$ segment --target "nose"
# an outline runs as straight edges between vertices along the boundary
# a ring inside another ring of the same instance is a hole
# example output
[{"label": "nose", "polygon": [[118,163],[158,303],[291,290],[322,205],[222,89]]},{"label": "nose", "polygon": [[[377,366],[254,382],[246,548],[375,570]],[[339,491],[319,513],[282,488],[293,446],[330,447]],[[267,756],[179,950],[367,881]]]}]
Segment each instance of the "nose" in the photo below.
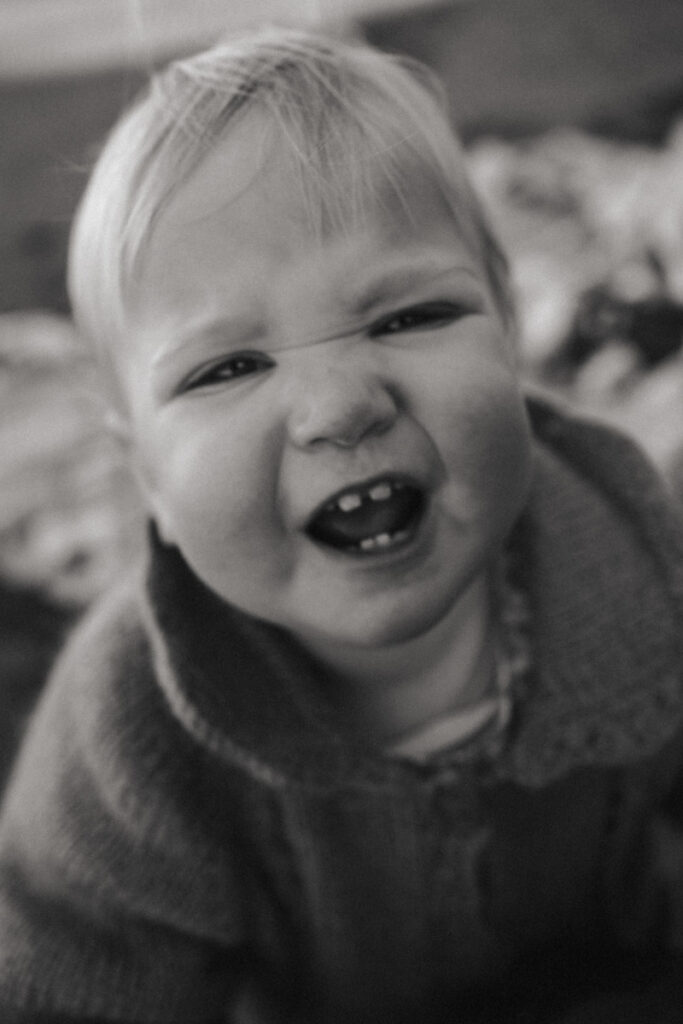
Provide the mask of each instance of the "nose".
[{"label": "nose", "polygon": [[398,414],[397,400],[388,385],[367,368],[354,370],[340,365],[322,367],[299,382],[289,415],[289,434],[295,446],[305,448],[325,442],[343,448],[352,448],[367,437],[384,433],[395,421]]}]

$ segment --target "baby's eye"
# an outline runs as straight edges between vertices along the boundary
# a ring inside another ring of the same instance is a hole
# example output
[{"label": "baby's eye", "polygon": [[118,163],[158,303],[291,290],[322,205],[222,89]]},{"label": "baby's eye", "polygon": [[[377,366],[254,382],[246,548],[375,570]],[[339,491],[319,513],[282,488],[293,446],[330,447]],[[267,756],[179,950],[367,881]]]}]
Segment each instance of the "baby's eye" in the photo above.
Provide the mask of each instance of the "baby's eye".
[{"label": "baby's eye", "polygon": [[370,337],[376,337],[387,334],[433,329],[447,325],[465,314],[466,310],[457,304],[439,301],[427,303],[397,311],[382,319],[370,328]]},{"label": "baby's eye", "polygon": [[178,389],[179,393],[228,383],[234,380],[258,373],[270,368],[274,365],[271,359],[264,354],[247,352],[235,354],[228,357],[222,357],[204,365],[191,372],[181,383]]}]

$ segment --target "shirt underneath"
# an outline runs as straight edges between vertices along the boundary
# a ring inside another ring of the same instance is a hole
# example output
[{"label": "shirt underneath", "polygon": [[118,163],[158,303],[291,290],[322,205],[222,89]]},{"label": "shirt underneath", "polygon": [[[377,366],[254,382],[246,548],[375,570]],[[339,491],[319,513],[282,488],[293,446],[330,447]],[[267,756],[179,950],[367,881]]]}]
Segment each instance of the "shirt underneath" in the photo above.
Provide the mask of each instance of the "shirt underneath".
[{"label": "shirt underneath", "polygon": [[502,738],[512,712],[513,694],[517,684],[527,675],[531,667],[531,653],[528,627],[530,619],[529,601],[524,589],[513,577],[513,554],[506,550],[493,576],[494,606],[497,617],[493,678],[486,694],[478,700],[420,725],[384,748],[387,755],[424,763],[447,751],[455,752],[477,740]]}]

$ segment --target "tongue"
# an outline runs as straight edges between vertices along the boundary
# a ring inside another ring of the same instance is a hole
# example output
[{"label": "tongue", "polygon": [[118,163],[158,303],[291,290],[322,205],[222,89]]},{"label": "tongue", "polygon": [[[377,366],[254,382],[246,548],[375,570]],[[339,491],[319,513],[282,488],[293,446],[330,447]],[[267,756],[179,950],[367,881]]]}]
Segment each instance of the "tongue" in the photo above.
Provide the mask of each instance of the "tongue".
[{"label": "tongue", "polygon": [[419,491],[409,487],[405,487],[395,493],[388,500],[377,502],[365,497],[361,506],[350,512],[343,512],[337,509],[325,509],[316,516],[308,530],[309,535],[318,541],[339,548],[358,545],[362,540],[384,533],[391,534],[409,527],[419,513],[422,503],[422,497]]}]

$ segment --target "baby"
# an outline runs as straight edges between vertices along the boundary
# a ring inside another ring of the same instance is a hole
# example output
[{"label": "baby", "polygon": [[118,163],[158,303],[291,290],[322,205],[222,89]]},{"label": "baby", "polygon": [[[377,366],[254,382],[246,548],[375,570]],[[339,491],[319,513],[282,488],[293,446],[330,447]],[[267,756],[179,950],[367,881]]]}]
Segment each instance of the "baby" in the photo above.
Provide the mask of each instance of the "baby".
[{"label": "baby", "polygon": [[112,424],[128,451],[149,514],[148,561],[89,615],[66,648],[34,716],[5,799],[0,826],[0,1003],[3,1022],[114,1021],[136,1024],[447,1022],[584,1020],[626,981],[646,992],[683,940],[683,860],[673,798],[681,753],[683,542],[655,475],[628,441],[522,394],[516,368],[515,328],[506,264],[473,194],[437,88],[425,70],[358,45],[274,29],[220,46],[164,71],[109,138],[86,193],[73,233],[70,286],[77,322],[99,353],[111,400]]}]

